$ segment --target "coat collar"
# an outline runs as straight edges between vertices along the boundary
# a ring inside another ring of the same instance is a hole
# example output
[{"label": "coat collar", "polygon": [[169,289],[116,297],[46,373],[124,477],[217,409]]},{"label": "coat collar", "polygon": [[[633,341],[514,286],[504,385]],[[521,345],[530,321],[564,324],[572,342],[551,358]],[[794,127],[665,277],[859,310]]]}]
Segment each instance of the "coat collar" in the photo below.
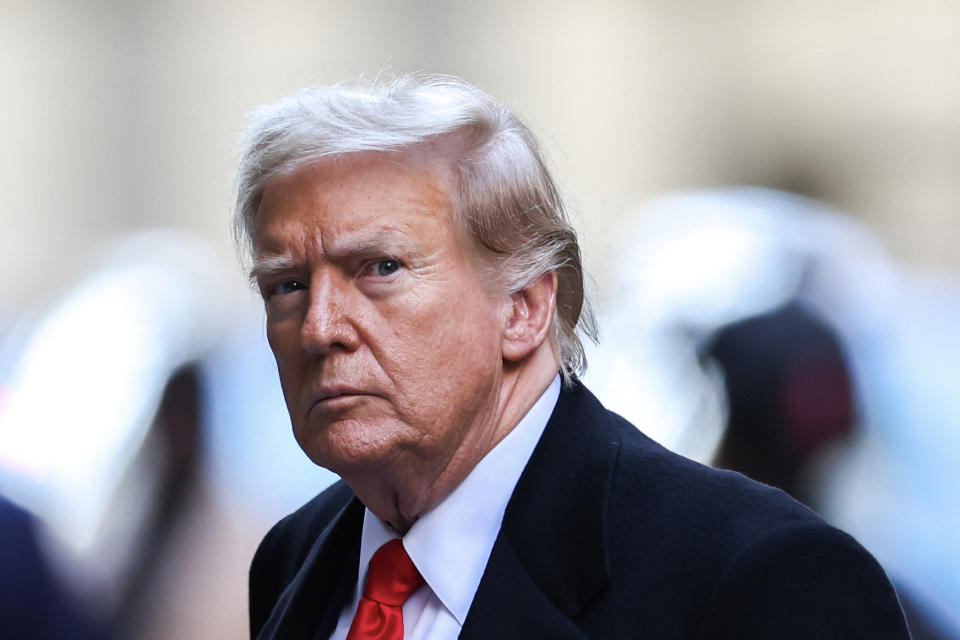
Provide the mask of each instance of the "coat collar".
[{"label": "coat collar", "polygon": [[360,540],[364,506],[353,496],[319,536],[309,551],[301,567],[279,598],[270,617],[258,635],[258,639],[276,638],[295,639],[316,637],[327,638],[334,629],[342,608],[350,596],[356,581],[359,557]]},{"label": "coat collar", "polygon": [[[615,430],[604,427],[610,416],[591,393],[577,382],[562,391],[545,431],[519,481],[506,510],[503,524],[461,635],[465,638],[555,637],[560,638],[583,637],[572,620],[609,581],[611,573],[606,536],[606,513],[614,468],[621,444]],[[528,636],[518,631],[525,627],[537,631]]]}]

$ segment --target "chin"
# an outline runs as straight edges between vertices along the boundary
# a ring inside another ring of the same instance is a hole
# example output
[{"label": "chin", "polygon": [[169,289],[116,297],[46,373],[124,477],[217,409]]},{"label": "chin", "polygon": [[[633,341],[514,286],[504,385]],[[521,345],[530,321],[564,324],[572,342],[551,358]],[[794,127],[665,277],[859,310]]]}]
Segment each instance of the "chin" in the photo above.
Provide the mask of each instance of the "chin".
[{"label": "chin", "polygon": [[358,421],[338,421],[322,428],[307,428],[305,433],[296,433],[298,442],[303,450],[314,463],[342,476],[377,468],[397,455],[402,446],[396,433],[381,423],[375,426]]}]

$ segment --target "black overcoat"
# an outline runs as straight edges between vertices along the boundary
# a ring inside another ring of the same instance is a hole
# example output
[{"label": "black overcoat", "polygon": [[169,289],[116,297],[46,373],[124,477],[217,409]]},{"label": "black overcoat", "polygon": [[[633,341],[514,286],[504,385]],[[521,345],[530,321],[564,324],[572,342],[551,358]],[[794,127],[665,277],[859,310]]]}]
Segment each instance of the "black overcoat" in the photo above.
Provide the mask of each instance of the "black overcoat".
[{"label": "black overcoat", "polygon": [[[618,415],[608,411],[579,383],[563,389],[553,414],[510,499],[501,528],[460,637],[481,640],[595,638],[702,639],[909,639],[897,598],[881,567],[856,541],[780,491],[751,481],[739,474],[711,469],[663,449]],[[363,507],[341,481],[280,522],[264,537],[250,571],[250,624],[253,638],[328,638],[356,582]]]}]

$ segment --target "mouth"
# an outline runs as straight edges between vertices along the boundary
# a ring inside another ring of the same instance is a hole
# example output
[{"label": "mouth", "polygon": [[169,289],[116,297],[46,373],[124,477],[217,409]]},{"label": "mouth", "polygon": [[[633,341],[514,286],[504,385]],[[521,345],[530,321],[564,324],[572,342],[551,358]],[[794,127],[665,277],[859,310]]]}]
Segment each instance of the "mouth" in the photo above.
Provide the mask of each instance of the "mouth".
[{"label": "mouth", "polygon": [[345,406],[360,398],[371,395],[366,391],[345,385],[331,385],[320,388],[311,398],[311,409],[331,410]]}]

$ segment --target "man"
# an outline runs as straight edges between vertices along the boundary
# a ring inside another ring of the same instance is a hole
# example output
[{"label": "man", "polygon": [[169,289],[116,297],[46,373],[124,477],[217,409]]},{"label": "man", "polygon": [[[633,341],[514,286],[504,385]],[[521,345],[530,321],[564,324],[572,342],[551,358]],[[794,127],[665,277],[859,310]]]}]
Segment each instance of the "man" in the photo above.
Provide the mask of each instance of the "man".
[{"label": "man", "polygon": [[273,528],[257,551],[250,573],[251,635],[261,638],[786,638],[908,638],[895,596],[878,564],[851,539],[781,493],[732,473],[710,470],[666,451],[603,406],[575,379],[586,363],[576,329],[594,334],[592,317],[584,299],[579,247],[531,132],[493,98],[455,78],[404,78],[386,85],[308,89],[252,112],[239,173],[236,229],[252,258],[252,275],[266,303],[267,326],[295,436],[308,457],[344,478]]}]

